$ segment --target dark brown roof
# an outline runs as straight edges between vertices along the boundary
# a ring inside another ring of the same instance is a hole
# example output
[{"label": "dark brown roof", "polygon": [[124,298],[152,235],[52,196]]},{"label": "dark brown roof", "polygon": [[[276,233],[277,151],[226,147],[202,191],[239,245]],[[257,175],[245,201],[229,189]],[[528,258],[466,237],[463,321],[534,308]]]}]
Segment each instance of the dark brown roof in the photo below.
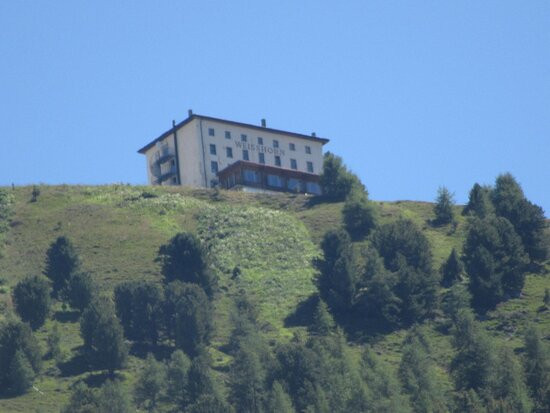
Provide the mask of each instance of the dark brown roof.
[{"label": "dark brown roof", "polygon": [[[233,121],[201,115],[193,114],[191,116],[174,126],[178,129],[195,119],[199,119],[220,122],[232,125],[250,128],[263,131],[285,135],[322,143],[323,145],[330,141],[329,139],[317,137],[291,132],[255,125]],[[173,133],[174,128],[171,128],[155,139],[137,151],[143,155],[146,151],[157,143]]]}]

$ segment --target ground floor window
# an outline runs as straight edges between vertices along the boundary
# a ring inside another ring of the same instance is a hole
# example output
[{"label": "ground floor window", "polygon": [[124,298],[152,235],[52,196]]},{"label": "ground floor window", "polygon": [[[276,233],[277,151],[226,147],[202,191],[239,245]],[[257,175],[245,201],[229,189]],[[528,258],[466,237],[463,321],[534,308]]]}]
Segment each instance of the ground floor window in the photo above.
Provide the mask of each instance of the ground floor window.
[{"label": "ground floor window", "polygon": [[245,169],[243,172],[243,177],[245,182],[252,183],[259,183],[260,181],[259,175],[256,171],[249,169]]},{"label": "ground floor window", "polygon": [[307,182],[306,185],[306,190],[308,193],[317,194],[317,195],[322,193],[321,192],[319,184],[314,182]]},{"label": "ground floor window", "polygon": [[283,180],[280,176],[276,175],[269,174],[267,177],[267,182],[269,186],[276,187],[280,188],[284,186],[283,181]]},{"label": "ground floor window", "polygon": [[287,183],[287,188],[292,191],[299,191],[300,189],[300,180],[294,178],[290,178]]}]

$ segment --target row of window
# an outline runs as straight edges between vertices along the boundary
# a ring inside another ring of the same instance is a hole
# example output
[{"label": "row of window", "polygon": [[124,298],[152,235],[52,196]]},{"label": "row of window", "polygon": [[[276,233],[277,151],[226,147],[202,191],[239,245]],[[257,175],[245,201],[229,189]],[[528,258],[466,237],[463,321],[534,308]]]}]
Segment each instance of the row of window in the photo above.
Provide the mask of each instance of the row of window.
[{"label": "row of window", "polygon": [[[211,173],[217,173],[219,169],[217,161],[211,161]],[[296,170],[298,169],[297,163],[297,159],[290,159],[290,163],[291,169]],[[309,161],[307,163],[307,170],[309,173],[313,173],[313,163]],[[279,156],[275,156],[275,166],[281,166],[281,160]],[[260,153],[259,163],[265,164],[264,154]],[[243,160],[248,160],[248,154],[245,158],[243,155]],[[247,152],[246,150],[242,152]]]},{"label": "row of window", "polygon": [[[248,142],[248,136],[245,134],[240,134],[240,138],[242,142]],[[295,151],[297,146],[293,143],[289,143],[289,151]],[[209,128],[208,131],[209,136],[215,136],[215,128]],[[262,137],[257,137],[257,145],[264,145],[264,141]],[[305,154],[311,154],[311,147],[305,144]],[[274,148],[279,148],[279,141],[273,139],[272,144]],[[225,139],[231,139],[232,137],[230,131],[225,131]]]},{"label": "row of window", "polygon": [[[320,188],[318,184],[314,182],[301,181],[301,180],[294,178],[288,178],[286,181],[286,189],[293,191],[303,191],[318,194],[320,194]],[[248,169],[244,169],[243,174],[244,182],[251,184],[260,184],[260,174],[256,171]],[[279,175],[269,174],[267,176],[267,185],[274,188],[285,188],[285,179]],[[235,184],[234,177],[230,177],[228,183],[229,188]]]}]

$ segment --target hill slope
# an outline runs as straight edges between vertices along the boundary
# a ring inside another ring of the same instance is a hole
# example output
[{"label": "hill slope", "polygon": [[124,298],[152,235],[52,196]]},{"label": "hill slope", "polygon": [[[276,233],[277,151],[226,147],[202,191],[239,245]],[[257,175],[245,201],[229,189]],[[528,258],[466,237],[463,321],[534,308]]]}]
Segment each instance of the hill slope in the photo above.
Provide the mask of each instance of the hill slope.
[{"label": "hill slope", "polygon": [[[215,334],[210,349],[221,380],[232,358],[222,351],[231,331],[232,298],[242,290],[259,306],[261,331],[274,344],[289,340],[294,331],[304,328],[285,326],[285,320],[302,300],[315,292],[313,259],[319,255],[319,243],[324,233],[340,225],[342,204],[315,204],[302,195],[253,195],[235,192],[143,187],[117,185],[100,187],[66,186],[42,187],[38,202],[30,202],[32,187],[20,187],[10,191],[14,197],[12,221],[0,249],[0,274],[3,284],[0,288],[0,318],[5,317],[11,306],[9,291],[23,276],[42,273],[46,249],[57,236],[66,235],[72,240],[83,262],[83,269],[91,273],[105,293],[111,293],[116,284],[124,280],[142,279],[160,282],[160,266],[155,260],[158,248],[179,231],[193,231],[205,243],[213,258],[213,268],[219,277],[221,292],[215,300]],[[522,298],[508,301],[488,316],[484,324],[492,335],[520,346],[519,336],[527,321],[534,321],[546,332],[550,331],[550,311],[539,312],[545,288],[550,288],[550,277],[530,274]],[[81,379],[91,383],[100,379],[97,374],[70,370],[70,362],[58,372],[50,359],[35,384],[42,393],[32,391],[21,397],[0,400],[0,412],[27,412],[39,408],[43,411],[56,411],[68,399],[71,385]],[[453,248],[461,249],[465,234],[465,220],[460,215],[456,231],[451,233],[448,227],[435,229],[426,224],[432,217],[432,204],[403,201],[379,204],[382,223],[402,216],[413,220],[426,234],[431,244],[437,269]],[[62,347],[68,362],[82,344],[77,319],[58,305],[52,318],[37,332],[43,346],[54,323],[58,323],[62,333]],[[448,337],[429,323],[428,327],[441,379],[450,391],[448,368],[452,351]],[[405,331],[398,331],[373,341],[374,349],[395,367],[399,361]],[[122,373],[129,387],[144,360],[132,355],[128,367]],[[237,266],[242,274],[233,280],[232,273]],[[358,352],[363,343],[349,343]]]}]

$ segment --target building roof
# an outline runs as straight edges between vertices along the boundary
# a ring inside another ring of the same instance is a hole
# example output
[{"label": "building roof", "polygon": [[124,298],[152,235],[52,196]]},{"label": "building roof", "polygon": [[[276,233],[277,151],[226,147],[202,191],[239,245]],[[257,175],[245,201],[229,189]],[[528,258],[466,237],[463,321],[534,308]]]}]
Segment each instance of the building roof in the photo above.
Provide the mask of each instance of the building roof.
[{"label": "building roof", "polygon": [[176,125],[137,151],[143,154],[158,142],[162,140],[173,133],[174,129],[178,129],[195,119],[213,121],[235,126],[250,128],[262,131],[285,135],[317,142],[323,144],[329,143],[329,139],[308,135],[280,130],[256,125],[233,121],[217,118],[195,114],[192,114],[186,119]]}]

